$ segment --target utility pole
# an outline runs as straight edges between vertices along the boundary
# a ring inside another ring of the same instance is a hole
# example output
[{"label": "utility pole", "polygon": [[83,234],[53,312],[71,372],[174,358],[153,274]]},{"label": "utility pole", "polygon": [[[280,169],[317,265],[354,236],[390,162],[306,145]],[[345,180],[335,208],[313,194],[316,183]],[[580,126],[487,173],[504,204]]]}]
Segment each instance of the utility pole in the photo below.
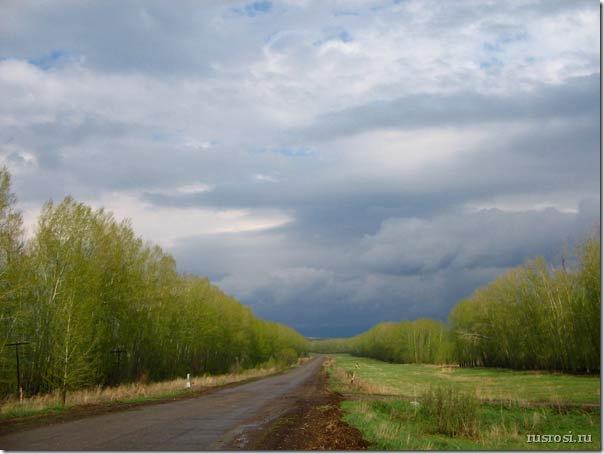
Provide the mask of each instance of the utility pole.
[{"label": "utility pole", "polygon": [[19,350],[19,346],[29,344],[29,342],[23,341],[21,342],[17,342],[6,344],[6,346],[15,347],[16,361],[17,384],[19,400],[21,403],[23,399],[23,392],[21,384],[20,375],[20,369]]},{"label": "utility pole", "polygon": [[120,348],[116,348],[110,351],[112,353],[117,355],[117,372],[116,376],[117,380],[116,380],[118,385],[121,377],[120,371],[121,373],[120,364],[121,354],[128,352],[124,349]]}]

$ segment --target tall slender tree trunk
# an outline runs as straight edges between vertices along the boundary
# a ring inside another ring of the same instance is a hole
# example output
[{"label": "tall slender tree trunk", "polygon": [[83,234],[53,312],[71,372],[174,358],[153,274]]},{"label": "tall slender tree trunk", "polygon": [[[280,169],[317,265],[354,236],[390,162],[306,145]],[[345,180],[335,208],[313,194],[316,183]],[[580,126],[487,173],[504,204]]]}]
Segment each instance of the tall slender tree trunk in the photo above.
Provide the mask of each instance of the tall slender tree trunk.
[{"label": "tall slender tree trunk", "polygon": [[66,402],[67,386],[68,376],[69,354],[70,335],[71,321],[71,307],[70,305],[68,318],[67,322],[66,337],[63,370],[62,385],[61,390],[61,394],[62,404],[64,407]]}]

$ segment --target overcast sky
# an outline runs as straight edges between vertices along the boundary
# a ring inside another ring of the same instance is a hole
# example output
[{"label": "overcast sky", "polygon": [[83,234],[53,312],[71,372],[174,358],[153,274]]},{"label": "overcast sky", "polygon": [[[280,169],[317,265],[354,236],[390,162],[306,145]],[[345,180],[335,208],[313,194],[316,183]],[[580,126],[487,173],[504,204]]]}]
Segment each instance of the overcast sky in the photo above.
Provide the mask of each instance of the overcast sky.
[{"label": "overcast sky", "polygon": [[0,4],[0,159],[9,167],[30,232],[43,201],[72,195],[78,200],[113,211],[117,219],[130,218],[136,231],[174,255],[181,270],[204,275],[265,318],[287,323],[309,336],[353,335],[380,321],[432,317],[445,320],[454,303],[509,268],[541,254],[558,264],[564,244],[571,245],[599,224],[599,5],[597,1],[361,1],[22,1],[3,0]]}]

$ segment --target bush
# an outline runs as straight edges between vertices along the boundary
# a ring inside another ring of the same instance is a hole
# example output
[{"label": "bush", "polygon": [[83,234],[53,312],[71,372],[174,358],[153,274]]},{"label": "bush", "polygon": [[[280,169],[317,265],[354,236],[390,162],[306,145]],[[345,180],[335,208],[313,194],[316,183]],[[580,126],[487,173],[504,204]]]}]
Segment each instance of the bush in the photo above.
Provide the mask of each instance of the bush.
[{"label": "bush", "polygon": [[475,396],[460,391],[450,386],[443,387],[431,388],[422,395],[421,402],[420,413],[425,417],[433,422],[434,432],[450,436],[457,436],[461,435],[470,437],[474,436],[478,433],[479,425],[479,417],[478,415],[479,403]]},{"label": "bush", "polygon": [[292,348],[284,348],[277,353],[276,357],[277,361],[283,364],[288,365],[295,363],[298,359],[298,355],[296,351]]}]

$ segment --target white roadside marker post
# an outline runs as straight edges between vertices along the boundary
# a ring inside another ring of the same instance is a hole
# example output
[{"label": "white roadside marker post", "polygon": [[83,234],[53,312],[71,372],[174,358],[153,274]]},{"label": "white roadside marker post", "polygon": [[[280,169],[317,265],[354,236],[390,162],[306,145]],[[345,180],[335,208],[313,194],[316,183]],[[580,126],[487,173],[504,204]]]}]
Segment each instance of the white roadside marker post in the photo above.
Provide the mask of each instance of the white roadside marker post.
[{"label": "white roadside marker post", "polygon": [[187,388],[191,388],[190,373],[187,373],[186,383],[185,387]]}]

